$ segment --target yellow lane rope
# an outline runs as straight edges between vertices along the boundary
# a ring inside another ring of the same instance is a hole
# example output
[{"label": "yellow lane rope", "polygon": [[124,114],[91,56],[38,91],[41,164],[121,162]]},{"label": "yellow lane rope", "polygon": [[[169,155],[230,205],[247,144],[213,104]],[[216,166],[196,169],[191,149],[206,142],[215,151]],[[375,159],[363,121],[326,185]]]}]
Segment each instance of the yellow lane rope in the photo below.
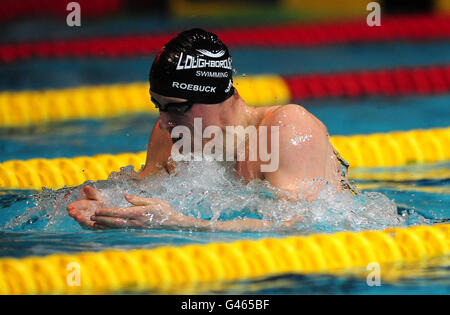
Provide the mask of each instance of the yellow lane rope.
[{"label": "yellow lane rope", "polygon": [[445,128],[436,128],[425,130],[413,130],[405,132],[401,132],[379,133],[367,135],[343,136],[337,136],[331,137],[331,142],[346,160],[347,159],[352,167],[391,167],[419,163],[429,163],[450,160],[450,127]]},{"label": "yellow lane rope", "polygon": [[[331,137],[331,141],[344,158],[349,162],[352,167],[382,167],[397,166],[415,163],[436,162],[450,160],[450,127],[425,130],[415,130],[404,132],[396,132],[380,134],[349,136],[339,136]],[[17,160],[12,160],[0,163],[0,189],[23,189],[60,188],[64,186],[74,186],[79,185],[88,180],[96,181],[106,179],[111,172],[120,170],[120,167],[131,165],[138,171],[145,162],[146,152],[126,153],[114,155],[108,154],[96,155],[92,157],[83,156],[71,158],[39,159],[33,159],[25,161]]]},{"label": "yellow lane rope", "polygon": [[385,189],[383,190],[389,189],[394,190],[397,192],[403,191],[411,193],[418,192],[422,192],[432,194],[442,194],[440,195],[450,194],[450,187],[442,185],[432,186],[425,186],[425,187],[408,184],[395,183],[387,182],[381,182],[377,183],[358,183],[358,189],[363,190],[372,190]]},{"label": "yellow lane rope", "polygon": [[161,247],[153,249],[136,249],[128,251],[108,250],[95,253],[63,254],[56,254],[44,257],[30,257],[18,259],[6,258],[0,259],[0,294],[38,294],[97,293],[140,290],[189,290],[199,284],[247,279],[291,272],[302,273],[334,273],[341,274],[352,268],[365,267],[370,263],[377,263],[382,266],[392,262],[408,263],[450,254],[450,223],[431,226],[420,226],[405,228],[393,228],[383,231],[348,232],[290,237],[278,239],[244,240],[227,243],[214,243],[206,245],[191,245],[180,247]]},{"label": "yellow lane rope", "polygon": [[[156,109],[150,100],[148,83],[133,83],[129,84],[122,84],[99,86],[84,87],[55,90],[8,92],[0,92],[0,127],[19,127],[42,123],[78,119],[86,119],[105,118],[142,112],[157,113]],[[243,98],[252,106],[262,106],[274,104],[286,104],[291,100],[290,91],[284,80],[280,76],[268,75],[237,77],[234,84]]]},{"label": "yellow lane rope", "polygon": [[382,169],[382,171],[376,172],[373,171],[379,169],[369,168],[371,169],[359,168],[355,169],[351,168],[349,172],[349,178],[357,180],[384,181],[404,181],[433,180],[439,180],[446,179],[450,178],[450,164],[449,162],[446,168],[441,167],[439,168],[425,170],[418,168],[413,171],[415,172],[401,171],[394,169]]}]

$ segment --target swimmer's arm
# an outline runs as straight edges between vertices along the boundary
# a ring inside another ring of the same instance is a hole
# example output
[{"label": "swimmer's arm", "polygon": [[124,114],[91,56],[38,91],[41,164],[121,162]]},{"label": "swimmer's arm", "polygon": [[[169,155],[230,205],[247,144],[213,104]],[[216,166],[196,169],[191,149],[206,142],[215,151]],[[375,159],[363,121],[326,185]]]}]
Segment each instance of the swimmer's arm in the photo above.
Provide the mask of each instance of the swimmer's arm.
[{"label": "swimmer's arm", "polygon": [[[135,216],[126,218],[122,217],[113,218],[109,209],[103,209],[96,212],[96,215],[91,218],[95,223],[94,227],[105,228],[133,228],[162,229],[199,231],[204,232],[248,232],[266,230],[274,227],[274,223],[264,220],[248,218],[224,221],[218,221],[213,224],[210,220],[199,219],[187,216],[177,215],[169,215],[165,221],[148,223],[138,219],[139,216]],[[290,228],[294,223],[299,222],[297,217],[291,220],[283,222],[279,227],[282,228]],[[144,216],[148,216],[148,212],[142,215]]]},{"label": "swimmer's arm", "polygon": [[168,131],[160,129],[159,126],[160,121],[158,119],[151,133],[147,148],[147,157],[145,166],[143,170],[138,174],[138,178],[142,179],[155,174],[164,169],[168,174],[173,170],[175,166],[173,163],[169,163],[168,161],[171,154],[172,140]]},{"label": "swimmer's arm", "polygon": [[[224,221],[218,221],[213,224],[210,220],[204,220],[178,214],[173,210],[172,206],[163,200],[151,198],[143,198],[129,195],[125,195],[126,200],[135,206],[127,208],[105,208],[97,210],[94,215],[90,218],[94,222],[94,228],[130,228],[188,230],[205,231],[230,232],[242,232],[268,229],[274,227],[274,223],[269,221],[249,218]],[[281,228],[288,228],[298,221],[299,217],[282,223]]]}]

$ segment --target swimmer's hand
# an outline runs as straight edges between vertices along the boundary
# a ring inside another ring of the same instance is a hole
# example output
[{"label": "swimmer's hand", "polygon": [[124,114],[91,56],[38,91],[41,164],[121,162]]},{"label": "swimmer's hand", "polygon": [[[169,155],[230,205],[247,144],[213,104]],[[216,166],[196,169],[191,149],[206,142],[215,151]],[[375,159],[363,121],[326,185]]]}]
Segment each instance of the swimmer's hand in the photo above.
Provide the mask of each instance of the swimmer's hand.
[{"label": "swimmer's hand", "polygon": [[[210,221],[181,215],[175,212],[169,203],[163,200],[152,198],[145,198],[129,195],[125,195],[125,199],[134,206],[126,208],[106,208],[98,209],[90,220],[95,221],[94,228],[139,228],[168,229],[177,230],[184,229],[202,231],[243,232],[246,231],[259,231],[272,227],[274,223],[263,220],[247,218],[228,221],[216,221],[213,227]],[[290,220],[283,223],[280,227],[289,228],[302,219],[297,216]]]},{"label": "swimmer's hand", "polygon": [[171,205],[163,200],[152,198],[145,198],[129,195],[125,195],[126,200],[134,206],[126,208],[106,208],[98,209],[90,219],[94,222],[94,228],[160,228],[171,229],[182,226],[185,223],[182,218],[187,218],[176,213],[171,206]]},{"label": "swimmer's hand", "polygon": [[91,216],[94,214],[97,209],[104,207],[103,197],[100,192],[96,189],[90,186],[85,186],[82,190],[86,196],[85,199],[80,200],[72,203],[68,205],[66,209],[68,210],[70,216],[74,218],[82,227],[89,228],[95,228],[94,224],[95,222],[91,220]]}]

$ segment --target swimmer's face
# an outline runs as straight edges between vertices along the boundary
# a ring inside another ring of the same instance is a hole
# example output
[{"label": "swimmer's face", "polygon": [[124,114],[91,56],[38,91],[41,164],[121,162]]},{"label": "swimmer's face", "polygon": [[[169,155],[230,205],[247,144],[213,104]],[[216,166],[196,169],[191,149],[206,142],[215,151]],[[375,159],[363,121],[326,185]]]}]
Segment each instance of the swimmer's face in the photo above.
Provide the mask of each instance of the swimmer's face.
[{"label": "swimmer's face", "polygon": [[[167,130],[170,134],[175,126],[187,126],[193,133],[194,129],[194,118],[202,118],[202,131],[210,125],[217,125],[218,121],[218,106],[214,104],[190,104],[184,108],[189,109],[185,112],[167,111],[160,111],[160,123],[159,125],[160,129]],[[180,98],[163,96],[150,90],[151,97],[154,103],[162,108],[166,108],[168,104],[180,103],[180,106],[185,106],[188,100]]]}]

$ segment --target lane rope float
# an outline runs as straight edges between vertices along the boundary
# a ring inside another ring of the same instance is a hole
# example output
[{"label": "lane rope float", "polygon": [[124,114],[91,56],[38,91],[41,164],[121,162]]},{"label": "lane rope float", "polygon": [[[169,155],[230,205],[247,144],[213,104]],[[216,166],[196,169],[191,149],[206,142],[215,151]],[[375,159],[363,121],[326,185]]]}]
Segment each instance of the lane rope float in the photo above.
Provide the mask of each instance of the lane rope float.
[{"label": "lane rope float", "polygon": [[[403,132],[380,133],[367,135],[341,136],[332,136],[330,141],[340,153],[350,164],[351,168],[366,167],[389,167],[420,163],[432,163],[450,160],[450,127],[424,130],[414,130]],[[145,162],[146,158],[146,152],[139,153],[105,154],[67,158],[16,160],[12,160],[0,163],[0,189],[23,189],[60,188],[64,186],[74,186],[79,185],[88,180],[96,181],[106,179],[111,172],[119,171],[121,167],[132,165],[137,172]],[[369,175],[367,178],[375,179]]]},{"label": "lane rope float", "polygon": [[[376,262],[381,265],[429,260],[431,258],[450,254],[450,224],[440,224],[432,226],[419,226],[404,228],[391,228],[384,231],[342,232],[331,234],[319,234],[307,236],[295,236],[278,239],[242,240],[229,243],[213,243],[205,245],[190,245],[179,247],[164,246],[153,249],[136,249],[127,251],[109,250],[94,253],[56,254],[44,257],[8,258],[0,258],[0,294],[68,294],[111,293],[123,290],[169,292],[175,290],[191,291],[198,285],[212,283],[216,285],[228,281],[252,279],[286,273],[331,273],[344,274],[352,269],[365,267],[370,263]],[[79,281],[73,286],[74,271],[78,271]],[[396,276],[391,273],[389,276],[392,280]]]},{"label": "lane rope float", "polygon": [[[303,23],[274,26],[245,27],[214,31],[229,48],[240,47],[256,46],[269,47],[295,47],[342,43],[361,42],[374,42],[398,40],[425,40],[448,39],[450,35],[450,15],[423,15],[393,16],[383,18],[383,27],[369,27],[364,19],[359,19],[355,21],[305,24]],[[164,34],[130,35],[108,38],[94,38],[32,42],[9,43],[0,45],[0,62],[15,62],[31,58],[94,57],[118,57],[146,55],[153,54],[159,51],[161,47],[177,34],[174,33],[162,33]]]},{"label": "lane rope float", "polygon": [[[265,75],[236,77],[234,85],[247,103],[252,106],[268,106],[278,104],[284,104],[305,99],[339,97],[359,97],[373,95],[398,96],[415,94],[422,95],[433,95],[450,91],[450,66],[425,67],[405,68],[325,74],[281,76],[277,75]],[[54,90],[7,92],[0,92],[0,127],[18,127],[50,122],[78,119],[99,119],[113,117],[125,114],[142,113],[157,113],[156,109],[149,99],[149,83],[130,83],[96,86],[92,86]]]}]

